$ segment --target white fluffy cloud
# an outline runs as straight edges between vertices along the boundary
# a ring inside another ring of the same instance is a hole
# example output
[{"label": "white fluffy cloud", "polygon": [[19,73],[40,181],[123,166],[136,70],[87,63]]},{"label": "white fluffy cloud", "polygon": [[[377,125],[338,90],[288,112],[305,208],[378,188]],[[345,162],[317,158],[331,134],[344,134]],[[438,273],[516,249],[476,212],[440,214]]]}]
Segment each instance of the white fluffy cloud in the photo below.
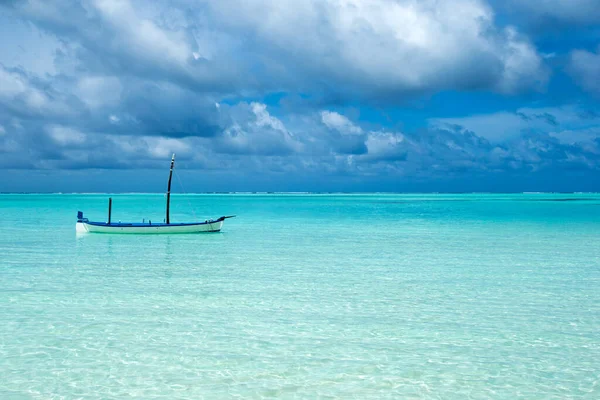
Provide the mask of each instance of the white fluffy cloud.
[{"label": "white fluffy cloud", "polygon": [[229,121],[223,131],[213,142],[213,147],[216,152],[228,154],[246,154],[271,156],[278,155],[286,155],[299,152],[302,148],[302,144],[294,138],[293,134],[287,130],[282,121],[270,114],[265,104],[254,102],[250,104],[242,103],[232,107],[219,107],[219,112],[225,114],[225,118]]},{"label": "white fluffy cloud", "polygon": [[535,87],[545,82],[547,73],[535,48],[512,28],[502,29],[495,26],[493,11],[481,0],[424,0],[331,0],[325,1],[311,0],[295,1],[265,0],[250,2],[238,0],[224,0],[217,2],[208,2],[207,6],[221,23],[224,31],[255,38],[254,51],[272,63],[272,72],[281,74],[280,69],[296,71],[300,69],[311,74],[314,80],[332,81],[336,84],[347,85],[348,89],[373,93],[406,93],[442,89],[460,89],[489,88],[509,92]]},{"label": "white fluffy cloud", "polygon": [[352,134],[359,135],[363,133],[362,129],[354,124],[346,117],[336,112],[330,111],[323,111],[320,113],[322,122],[329,128],[339,131],[344,134]]},{"label": "white fluffy cloud", "polygon": [[540,88],[549,75],[534,46],[514,29],[496,27],[493,10],[483,0],[260,0],[249,2],[240,0],[159,2],[148,8],[146,1],[104,0],[86,1],[62,0],[53,2],[32,1],[15,2],[11,12],[70,44],[79,63],[98,74],[111,75],[117,73],[166,80],[198,89],[222,92],[278,90],[295,91],[315,90],[353,96],[370,97],[403,96],[446,89],[488,89],[509,92]]}]

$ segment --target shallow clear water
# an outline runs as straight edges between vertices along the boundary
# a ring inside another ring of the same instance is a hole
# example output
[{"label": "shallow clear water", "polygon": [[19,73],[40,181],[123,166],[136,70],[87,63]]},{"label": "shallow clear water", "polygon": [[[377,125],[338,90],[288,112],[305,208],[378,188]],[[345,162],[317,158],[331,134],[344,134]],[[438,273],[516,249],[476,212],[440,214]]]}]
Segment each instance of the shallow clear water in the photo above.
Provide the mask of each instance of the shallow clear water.
[{"label": "shallow clear water", "polygon": [[[227,220],[222,233],[193,235],[75,235],[75,212],[82,209],[91,220],[105,220],[108,195],[0,195],[0,399],[104,399],[137,397],[146,399],[277,398],[552,399],[600,399],[600,195],[531,195],[173,195],[173,222],[238,214],[236,219]],[[164,195],[113,195],[113,220],[163,220]]]}]

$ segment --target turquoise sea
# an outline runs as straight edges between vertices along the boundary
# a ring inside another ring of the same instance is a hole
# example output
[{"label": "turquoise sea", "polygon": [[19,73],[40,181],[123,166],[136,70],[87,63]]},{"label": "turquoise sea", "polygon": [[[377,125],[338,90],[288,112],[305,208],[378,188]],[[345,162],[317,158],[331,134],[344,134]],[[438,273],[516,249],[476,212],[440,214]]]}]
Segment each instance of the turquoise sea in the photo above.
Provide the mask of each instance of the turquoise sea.
[{"label": "turquoise sea", "polygon": [[[0,399],[126,399],[333,398],[354,399],[600,399],[600,194],[433,195],[332,195],[286,194],[172,195],[172,222],[235,214],[239,217],[226,221],[222,233],[190,235],[75,235],[76,211],[81,210],[92,220],[105,220],[108,195],[0,195]],[[113,220],[163,220],[164,200],[163,194],[113,195]]]}]

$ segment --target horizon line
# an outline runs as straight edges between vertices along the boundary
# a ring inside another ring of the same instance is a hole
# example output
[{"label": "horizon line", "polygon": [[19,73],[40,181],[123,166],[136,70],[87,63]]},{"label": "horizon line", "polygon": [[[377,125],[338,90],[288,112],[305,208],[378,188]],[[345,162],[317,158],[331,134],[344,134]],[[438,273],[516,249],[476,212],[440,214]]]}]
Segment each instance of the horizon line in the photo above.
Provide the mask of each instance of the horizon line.
[{"label": "horizon line", "polygon": [[[415,194],[437,194],[441,195],[476,194],[490,194],[497,195],[508,194],[512,195],[517,194],[600,194],[600,192],[590,191],[520,191],[510,192],[470,191],[443,192],[433,191],[429,192],[411,191],[402,192],[398,191],[208,191],[204,192],[172,193],[170,195],[204,195],[209,194],[213,195],[234,194],[252,195],[287,194],[301,195],[304,194],[404,194],[408,195]],[[0,195],[13,195],[17,194],[22,195],[30,194],[43,195],[161,195],[166,195],[166,192],[57,192],[16,191],[12,192],[0,192]]]}]

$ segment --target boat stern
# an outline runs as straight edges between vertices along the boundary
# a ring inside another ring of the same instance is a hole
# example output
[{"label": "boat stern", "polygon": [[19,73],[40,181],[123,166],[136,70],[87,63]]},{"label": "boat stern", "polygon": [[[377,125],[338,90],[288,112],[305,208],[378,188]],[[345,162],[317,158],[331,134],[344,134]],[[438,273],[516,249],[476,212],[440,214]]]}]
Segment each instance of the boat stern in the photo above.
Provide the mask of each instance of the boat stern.
[{"label": "boat stern", "polygon": [[88,231],[87,227],[86,227],[85,223],[81,222],[77,222],[76,225],[76,233],[87,233]]},{"label": "boat stern", "polygon": [[76,229],[76,233],[87,233],[88,231],[87,227],[86,226],[87,218],[84,218],[83,213],[84,212],[78,211],[77,216]]}]

